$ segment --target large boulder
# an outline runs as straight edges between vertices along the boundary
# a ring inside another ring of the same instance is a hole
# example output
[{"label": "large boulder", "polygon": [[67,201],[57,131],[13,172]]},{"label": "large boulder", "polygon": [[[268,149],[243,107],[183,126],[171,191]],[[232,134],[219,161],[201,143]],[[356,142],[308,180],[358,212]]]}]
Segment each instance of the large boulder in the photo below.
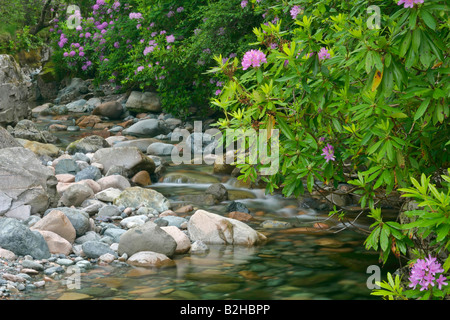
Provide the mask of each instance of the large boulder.
[{"label": "large boulder", "polygon": [[142,225],[131,229],[121,235],[118,250],[120,256],[125,253],[130,257],[134,254],[141,251],[151,251],[164,254],[169,257],[173,255],[175,252],[177,245],[176,241],[165,231],[153,222],[149,221]]},{"label": "large boulder", "polygon": [[94,115],[98,115],[107,117],[110,119],[120,119],[122,115],[123,111],[123,107],[122,104],[117,101],[109,101],[101,104],[94,108],[93,112],[91,113]]},{"label": "large boulder", "polygon": [[13,57],[9,55],[1,54],[0,57],[0,126],[4,126],[16,123],[22,119],[31,118],[31,101],[35,99],[34,89],[30,78],[26,76],[18,64]]},{"label": "large boulder", "polygon": [[20,256],[30,255],[36,259],[45,259],[50,257],[50,252],[47,244],[44,238],[39,232],[31,230],[18,220],[13,218],[0,218],[0,247],[11,251]]},{"label": "large boulder", "polygon": [[28,140],[35,141],[42,143],[54,143],[58,142],[58,138],[49,132],[44,130],[39,130],[34,122],[27,119],[23,119],[18,122],[14,128],[10,130],[11,135],[17,138]]},{"label": "large boulder", "polygon": [[241,221],[224,217],[220,215],[208,212],[204,210],[198,210],[190,217],[188,224],[188,231],[191,241],[200,240],[207,244],[236,245],[242,245],[251,246],[260,244],[266,241],[266,237]]},{"label": "large boulder", "polygon": [[160,212],[167,211],[170,207],[169,200],[160,193],[152,189],[137,187],[131,187],[123,190],[119,197],[117,197],[114,201],[115,206],[134,207],[138,207],[140,206],[145,207],[152,208]]},{"label": "large boulder", "polygon": [[141,120],[121,132],[124,135],[129,135],[139,137],[145,137],[152,138],[162,134],[169,134],[170,130],[164,121],[156,119],[144,119],[146,120]]},{"label": "large boulder", "polygon": [[144,92],[132,91],[126,103],[126,107],[129,111],[137,113],[146,112],[154,112],[156,113],[161,112],[161,105],[160,100],[156,93],[150,92]]},{"label": "large boulder", "polygon": [[21,145],[7,130],[0,126],[0,149],[14,147],[20,147]]},{"label": "large boulder", "polygon": [[104,148],[97,151],[93,154],[92,162],[102,163],[104,173],[108,172],[108,171],[112,166],[116,166],[123,167],[128,170],[130,175],[133,175],[138,172],[142,170],[148,171],[151,175],[155,169],[155,165],[152,159],[148,157],[138,149],[133,147],[122,147],[120,148]]},{"label": "large boulder", "polygon": [[87,94],[89,91],[88,87],[85,82],[85,81],[79,78],[72,78],[70,84],[66,87],[59,91],[57,97],[54,101],[55,104],[62,104],[70,102],[75,100],[79,97],[84,94]]},{"label": "large boulder", "polygon": [[57,203],[57,194],[56,189],[57,181],[51,169],[43,165],[32,151],[21,147],[8,148],[0,149],[0,200],[0,212],[6,212],[21,205],[30,205],[32,214],[45,211],[49,206]]}]

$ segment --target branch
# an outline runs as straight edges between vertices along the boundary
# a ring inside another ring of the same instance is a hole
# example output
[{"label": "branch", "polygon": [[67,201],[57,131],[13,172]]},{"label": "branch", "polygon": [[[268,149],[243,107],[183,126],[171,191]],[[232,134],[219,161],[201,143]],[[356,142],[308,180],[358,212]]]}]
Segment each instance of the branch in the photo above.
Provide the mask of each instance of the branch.
[{"label": "branch", "polygon": [[45,19],[46,15],[50,8],[50,5],[52,0],[46,0],[46,1],[41,12],[40,18],[37,24],[31,29],[30,34],[35,35],[41,30],[46,27],[49,26],[49,23],[45,23]]}]

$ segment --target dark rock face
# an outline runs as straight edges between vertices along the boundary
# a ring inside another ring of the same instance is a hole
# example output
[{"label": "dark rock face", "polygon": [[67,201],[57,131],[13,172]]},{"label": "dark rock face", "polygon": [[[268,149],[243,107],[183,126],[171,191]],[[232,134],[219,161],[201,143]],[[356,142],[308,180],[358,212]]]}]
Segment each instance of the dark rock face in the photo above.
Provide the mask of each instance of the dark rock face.
[{"label": "dark rock face", "polygon": [[22,119],[29,118],[31,117],[31,103],[35,98],[33,86],[30,79],[23,72],[19,65],[11,55],[0,55],[0,126],[4,126],[16,123]]}]

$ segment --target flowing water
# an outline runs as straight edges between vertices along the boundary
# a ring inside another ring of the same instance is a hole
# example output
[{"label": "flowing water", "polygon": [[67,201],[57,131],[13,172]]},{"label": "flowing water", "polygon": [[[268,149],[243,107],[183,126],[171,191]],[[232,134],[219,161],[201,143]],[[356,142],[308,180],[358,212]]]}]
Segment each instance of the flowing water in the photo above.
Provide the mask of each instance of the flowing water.
[{"label": "flowing water", "polygon": [[[382,267],[378,263],[378,253],[366,251],[363,244],[367,235],[350,228],[344,229],[338,221],[329,218],[327,212],[319,212],[300,206],[297,200],[284,198],[278,195],[265,195],[263,190],[240,188],[234,178],[212,174],[212,166],[200,165],[170,166],[162,180],[150,187],[164,194],[175,205],[189,204],[220,214],[225,214],[228,201],[215,206],[205,206],[201,203],[195,203],[195,195],[201,195],[212,182],[222,182],[228,189],[230,199],[244,203],[254,214],[254,219],[246,223],[267,236],[267,243],[254,247],[232,246],[209,246],[210,250],[207,254],[199,255],[183,254],[174,256],[175,266],[163,268],[135,268],[119,262],[108,265],[93,267],[80,275],[79,288],[72,289],[67,280],[73,275],[61,273],[61,279],[46,284],[45,288],[27,292],[25,299],[87,298],[92,299],[212,299],[220,300],[227,299],[277,300],[282,299],[337,299],[341,300],[374,299],[366,285],[371,274],[366,269],[371,265],[380,266],[382,279],[388,271],[393,273],[395,262]],[[272,229],[263,229],[261,223],[266,220],[277,220],[291,223],[292,228]],[[329,232],[310,228],[316,222],[326,223],[332,227]],[[357,227],[367,229],[371,222],[362,218],[357,220]],[[75,138],[65,132],[61,137],[64,144]],[[39,123],[44,126],[49,120]]]}]

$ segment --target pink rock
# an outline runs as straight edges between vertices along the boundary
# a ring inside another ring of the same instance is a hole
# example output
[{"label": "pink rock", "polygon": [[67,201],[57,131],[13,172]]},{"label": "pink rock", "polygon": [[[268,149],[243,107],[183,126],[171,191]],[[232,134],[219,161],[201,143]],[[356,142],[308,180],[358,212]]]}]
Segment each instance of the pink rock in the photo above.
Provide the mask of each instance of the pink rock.
[{"label": "pink rock", "polygon": [[72,224],[66,215],[62,212],[58,210],[53,210],[45,216],[40,220],[33,225],[30,229],[39,230],[49,231],[53,232],[57,234],[66,240],[70,243],[73,243],[76,237],[76,231]]},{"label": "pink rock", "polygon": [[71,174],[59,174],[55,176],[58,182],[66,183],[70,183],[75,182],[75,176]]},{"label": "pink rock", "polygon": [[6,249],[0,248],[0,258],[2,258],[8,260],[15,260],[17,258],[15,254],[11,251]]},{"label": "pink rock", "polygon": [[35,230],[37,231],[43,236],[49,248],[50,253],[56,254],[60,254],[69,255],[72,251],[72,246],[67,240],[55,233],[50,231],[40,230]]},{"label": "pink rock", "polygon": [[167,226],[163,227],[160,227],[171,236],[173,237],[177,244],[177,246],[175,250],[175,253],[181,253],[179,254],[185,253],[189,251],[191,247],[191,243],[189,237],[182,231],[177,227],[175,226]]},{"label": "pink rock", "polygon": [[122,190],[131,187],[130,183],[127,178],[124,177],[120,175],[111,175],[102,178],[98,180],[97,181],[101,188],[101,190],[104,190],[110,188],[114,188]]},{"label": "pink rock", "polygon": [[134,254],[127,260],[127,263],[134,266],[143,267],[158,267],[173,266],[175,262],[163,254],[150,251],[142,251]]}]

